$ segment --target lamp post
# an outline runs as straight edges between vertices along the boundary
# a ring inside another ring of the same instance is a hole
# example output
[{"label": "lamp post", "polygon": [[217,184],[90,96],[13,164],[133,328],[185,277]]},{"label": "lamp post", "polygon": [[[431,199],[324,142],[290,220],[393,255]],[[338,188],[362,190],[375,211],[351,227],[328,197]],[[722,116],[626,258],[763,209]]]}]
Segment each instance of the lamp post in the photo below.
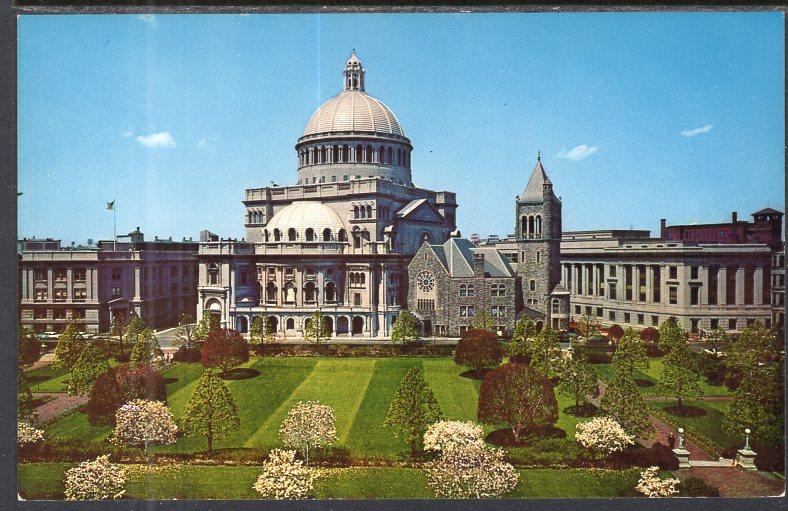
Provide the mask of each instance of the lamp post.
[{"label": "lamp post", "polygon": [[743,448],[738,451],[737,461],[737,465],[746,470],[753,471],[757,470],[754,461],[757,453],[752,450],[749,443],[749,438],[752,431],[748,428],[744,429],[745,435],[745,444]]},{"label": "lamp post", "polygon": [[745,444],[743,449],[746,450],[751,450],[749,443],[750,433],[751,435],[751,431],[748,427],[744,430],[745,432]]},{"label": "lamp post", "polygon": [[673,452],[679,462],[679,468],[690,468],[691,466],[689,458],[689,451],[685,449],[684,442],[684,435],[685,431],[684,428],[678,427],[678,438],[677,445]]}]

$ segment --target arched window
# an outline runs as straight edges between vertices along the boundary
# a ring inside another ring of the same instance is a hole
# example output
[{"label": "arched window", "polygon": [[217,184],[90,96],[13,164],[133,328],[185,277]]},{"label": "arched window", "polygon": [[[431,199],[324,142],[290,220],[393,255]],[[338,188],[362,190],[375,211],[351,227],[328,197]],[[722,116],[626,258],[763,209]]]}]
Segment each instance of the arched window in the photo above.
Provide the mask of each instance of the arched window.
[{"label": "arched window", "polygon": [[264,231],[264,236],[265,242],[269,242],[269,232],[266,228]]},{"label": "arched window", "polygon": [[325,228],[322,235],[323,241],[325,241],[326,242],[331,240],[331,229],[329,228]]},{"label": "arched window", "polygon": [[339,150],[339,146],[338,145],[334,145],[333,147],[332,162],[339,162],[340,156]]},{"label": "arched window", "polygon": [[219,273],[220,269],[218,263],[210,263],[208,266],[208,281],[209,285],[219,285]]},{"label": "arched window", "polygon": [[535,220],[533,216],[529,216],[528,219],[528,234],[532,236],[535,232]]},{"label": "arched window", "polygon": [[524,216],[521,219],[521,233],[523,236],[527,235],[527,218],[528,217]]},{"label": "arched window", "polygon": [[393,158],[392,153],[393,155],[393,151],[392,147],[388,147],[387,154],[387,162],[385,163],[392,164],[393,162]]},{"label": "arched window", "polygon": [[295,322],[294,318],[288,318],[286,321],[286,329],[289,330],[294,330],[295,328]]},{"label": "arched window", "polygon": [[237,329],[240,333],[244,333],[248,332],[248,319],[244,316],[239,316],[237,319]]},{"label": "arched window", "polygon": [[344,229],[340,229],[338,233],[338,241],[342,242],[346,242],[347,241],[347,237],[346,232]]},{"label": "arched window", "polygon": [[372,163],[373,161],[373,150],[371,145],[367,145],[366,148],[364,160],[367,163]]},{"label": "arched window", "polygon": [[384,147],[380,146],[378,152],[378,163],[383,164],[385,159],[385,151]]},{"label": "arched window", "polygon": [[354,248],[358,248],[357,249],[361,248],[361,237],[360,233],[354,233],[353,236]]},{"label": "arched window", "polygon": [[314,282],[308,282],[304,287],[304,302],[311,303],[315,302],[317,298],[316,289]]},{"label": "arched window", "polygon": [[288,231],[288,241],[296,241],[297,237],[297,233],[295,229],[293,228],[289,228]]},{"label": "arched window", "polygon": [[363,151],[362,144],[361,146],[360,144],[356,146],[354,157],[355,162],[358,163],[362,162],[363,155]]},{"label": "arched window", "polygon": [[365,217],[366,219],[366,207],[362,205],[360,208],[360,218],[364,219]]},{"label": "arched window", "polygon": [[422,243],[424,242],[431,243],[432,241],[432,236],[427,232],[422,232],[420,235],[420,239]]},{"label": "arched window", "polygon": [[506,296],[506,288],[504,284],[492,284],[490,287],[491,292],[491,296],[496,297],[502,297]]},{"label": "arched window", "polygon": [[359,207],[354,205],[353,210],[354,219],[359,219]]},{"label": "arched window", "polygon": [[333,282],[329,281],[325,283],[324,294],[324,298],[326,302],[336,302],[336,286]]},{"label": "arched window", "polygon": [[536,228],[535,232],[538,236],[542,234],[542,219],[540,215],[536,215]]},{"label": "arched window", "polygon": [[396,163],[399,165],[402,165],[402,150],[401,148],[397,150],[397,159]]},{"label": "arched window", "polygon": [[365,209],[366,209],[366,217],[368,218],[372,218],[372,210],[371,205],[367,205]]},{"label": "arched window", "polygon": [[351,330],[352,335],[357,335],[363,333],[364,319],[359,316],[355,316],[352,320],[352,332]]},{"label": "arched window", "polygon": [[536,289],[536,284],[535,280],[531,279],[529,282],[529,290],[531,291],[535,291]]},{"label": "arched window", "polygon": [[466,297],[467,295],[467,285],[465,284],[460,284],[459,289],[459,297]]},{"label": "arched window", "polygon": [[320,161],[319,163],[326,163],[327,161],[327,150],[325,146],[321,148]]},{"label": "arched window", "polygon": [[276,298],[277,288],[274,282],[268,282],[267,286],[266,287],[266,301],[269,302],[276,302]]},{"label": "arched window", "polygon": [[289,303],[295,303],[296,299],[296,290],[294,282],[287,282],[284,287],[283,294],[284,302]]},{"label": "arched window", "polygon": [[349,147],[345,144],[342,148],[342,162],[346,163],[350,161],[349,154]]},{"label": "arched window", "polygon": [[274,229],[274,241],[278,241],[277,242],[281,240],[281,234],[278,228]]},{"label": "arched window", "polygon": [[305,238],[307,242],[315,241],[314,230],[311,228],[307,228],[305,232]]}]

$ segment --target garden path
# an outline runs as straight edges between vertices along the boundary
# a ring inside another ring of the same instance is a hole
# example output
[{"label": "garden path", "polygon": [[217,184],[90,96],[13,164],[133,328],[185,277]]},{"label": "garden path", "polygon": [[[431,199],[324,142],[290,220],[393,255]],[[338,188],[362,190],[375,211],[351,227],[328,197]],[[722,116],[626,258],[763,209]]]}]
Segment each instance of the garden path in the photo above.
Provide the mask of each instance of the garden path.
[{"label": "garden path", "polygon": [[33,397],[50,397],[53,398],[35,409],[36,421],[39,424],[45,424],[51,422],[57,418],[87,402],[88,396],[71,396],[65,393],[33,393]]}]

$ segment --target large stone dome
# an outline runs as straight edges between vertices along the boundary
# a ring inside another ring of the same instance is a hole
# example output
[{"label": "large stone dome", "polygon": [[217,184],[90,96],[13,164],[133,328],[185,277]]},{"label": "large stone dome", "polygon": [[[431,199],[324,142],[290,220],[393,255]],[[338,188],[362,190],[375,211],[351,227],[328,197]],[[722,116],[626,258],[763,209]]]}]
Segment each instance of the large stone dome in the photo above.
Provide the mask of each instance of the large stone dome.
[{"label": "large stone dome", "polygon": [[327,101],[316,110],[307,123],[303,136],[341,132],[345,133],[350,132],[357,133],[364,132],[405,136],[398,120],[394,114],[385,104],[361,91],[351,90],[342,93]]},{"label": "large stone dome", "polygon": [[[340,237],[340,232],[346,233],[346,227],[338,214],[326,205],[316,201],[295,201],[275,214],[265,227],[268,241],[337,241]],[[291,229],[294,229],[295,239],[291,239]],[[307,231],[311,228],[311,235]]]}]

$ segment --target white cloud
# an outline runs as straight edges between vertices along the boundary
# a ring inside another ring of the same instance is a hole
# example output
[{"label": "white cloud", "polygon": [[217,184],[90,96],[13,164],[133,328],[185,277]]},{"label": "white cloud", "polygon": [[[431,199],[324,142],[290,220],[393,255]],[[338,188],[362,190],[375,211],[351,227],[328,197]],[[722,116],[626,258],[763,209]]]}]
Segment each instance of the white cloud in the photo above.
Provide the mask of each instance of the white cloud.
[{"label": "white cloud", "polygon": [[146,135],[140,135],[134,138],[144,146],[151,148],[175,147],[176,143],[168,131],[162,131],[164,132],[153,133]]},{"label": "white cloud", "polygon": [[155,15],[151,14],[143,14],[135,16],[139,20],[140,20],[153,27],[157,26],[157,19]]},{"label": "white cloud", "polygon": [[713,124],[708,124],[702,127],[693,129],[682,130],[679,134],[685,137],[693,137],[700,134],[704,134],[709,132],[713,128]]},{"label": "white cloud", "polygon": [[573,148],[567,152],[564,148],[557,156],[561,158],[569,159],[574,161],[578,161],[598,152],[600,147],[596,146],[589,146],[585,144],[581,144]]}]

